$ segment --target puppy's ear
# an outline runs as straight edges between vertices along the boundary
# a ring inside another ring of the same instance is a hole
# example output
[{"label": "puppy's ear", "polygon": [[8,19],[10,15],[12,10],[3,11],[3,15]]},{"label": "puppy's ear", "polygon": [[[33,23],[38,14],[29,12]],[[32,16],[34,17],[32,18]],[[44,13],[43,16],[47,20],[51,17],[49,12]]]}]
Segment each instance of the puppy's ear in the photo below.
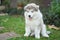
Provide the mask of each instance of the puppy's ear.
[{"label": "puppy's ear", "polygon": [[25,5],[24,10],[26,10],[26,6]]},{"label": "puppy's ear", "polygon": [[29,7],[29,5],[26,5],[24,8],[25,12]]},{"label": "puppy's ear", "polygon": [[36,9],[39,9],[39,5],[35,6],[38,8]]},{"label": "puppy's ear", "polygon": [[39,5],[36,5],[35,7],[35,11],[38,11],[39,7]]}]

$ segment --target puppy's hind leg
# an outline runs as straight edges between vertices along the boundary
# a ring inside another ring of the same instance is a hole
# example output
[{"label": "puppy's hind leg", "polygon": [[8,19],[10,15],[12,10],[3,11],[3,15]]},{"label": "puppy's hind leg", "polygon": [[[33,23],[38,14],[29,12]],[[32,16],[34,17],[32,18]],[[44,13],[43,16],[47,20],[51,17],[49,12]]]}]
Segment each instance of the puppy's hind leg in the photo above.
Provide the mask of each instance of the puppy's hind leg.
[{"label": "puppy's hind leg", "polygon": [[42,36],[47,37],[49,37],[46,30],[46,26],[44,25],[40,28],[42,28],[42,33],[41,31],[42,35]]},{"label": "puppy's hind leg", "polygon": [[42,33],[41,31],[42,35],[42,36],[47,37],[49,37],[47,33],[46,26],[43,21],[43,18],[41,18],[40,21],[41,21],[40,26],[41,24],[41,29]]}]

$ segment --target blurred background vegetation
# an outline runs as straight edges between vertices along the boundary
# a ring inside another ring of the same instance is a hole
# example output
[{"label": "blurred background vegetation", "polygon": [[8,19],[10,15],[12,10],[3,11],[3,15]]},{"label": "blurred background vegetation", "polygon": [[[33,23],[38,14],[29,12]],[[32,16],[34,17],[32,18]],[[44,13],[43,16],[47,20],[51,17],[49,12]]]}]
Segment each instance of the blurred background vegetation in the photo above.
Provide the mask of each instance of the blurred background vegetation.
[{"label": "blurred background vegetation", "polygon": [[10,15],[16,15],[14,14],[19,15],[23,15],[24,11],[24,9],[23,9],[26,4],[31,3],[35,3],[39,5],[40,7],[40,9],[44,17],[44,21],[46,25],[47,24],[54,25],[59,27],[60,25],[60,0],[0,0],[0,6],[5,6],[5,9],[4,10],[0,10],[0,12],[8,13]]}]

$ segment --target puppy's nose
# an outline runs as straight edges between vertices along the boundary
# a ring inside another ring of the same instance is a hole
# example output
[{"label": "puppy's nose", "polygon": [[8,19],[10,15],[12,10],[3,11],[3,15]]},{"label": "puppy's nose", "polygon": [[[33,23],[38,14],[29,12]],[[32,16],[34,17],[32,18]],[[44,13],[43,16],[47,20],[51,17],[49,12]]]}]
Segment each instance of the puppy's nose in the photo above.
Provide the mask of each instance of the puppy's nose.
[{"label": "puppy's nose", "polygon": [[27,16],[30,17],[31,17],[31,15]]}]

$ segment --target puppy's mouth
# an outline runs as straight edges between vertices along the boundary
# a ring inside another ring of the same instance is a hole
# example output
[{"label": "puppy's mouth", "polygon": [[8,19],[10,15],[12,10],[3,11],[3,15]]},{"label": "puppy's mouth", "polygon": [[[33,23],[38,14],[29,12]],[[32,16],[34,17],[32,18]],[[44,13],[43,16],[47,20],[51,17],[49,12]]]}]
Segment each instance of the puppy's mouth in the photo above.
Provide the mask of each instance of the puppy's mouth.
[{"label": "puppy's mouth", "polygon": [[29,17],[29,20],[32,20],[32,17]]},{"label": "puppy's mouth", "polygon": [[32,19],[31,15],[27,16],[29,17],[29,20],[33,20]]}]

